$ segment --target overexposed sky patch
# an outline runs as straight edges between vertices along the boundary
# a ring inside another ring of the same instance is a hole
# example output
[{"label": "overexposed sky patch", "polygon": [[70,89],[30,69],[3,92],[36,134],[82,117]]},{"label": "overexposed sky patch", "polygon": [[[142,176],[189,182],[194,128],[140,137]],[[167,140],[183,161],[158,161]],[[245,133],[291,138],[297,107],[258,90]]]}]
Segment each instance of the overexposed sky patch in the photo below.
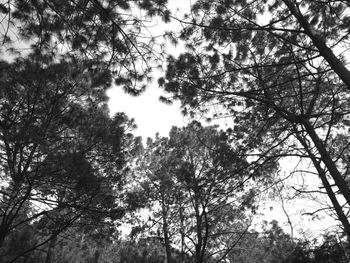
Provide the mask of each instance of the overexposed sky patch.
[{"label": "overexposed sky patch", "polygon": [[190,122],[187,118],[182,116],[180,109],[180,103],[176,102],[172,105],[167,105],[159,101],[159,96],[162,95],[162,90],[158,88],[156,83],[154,83],[149,85],[145,92],[139,96],[135,97],[128,94],[125,94],[121,87],[113,87],[106,92],[110,98],[109,105],[111,116],[117,112],[125,112],[129,118],[134,118],[138,128],[135,132],[135,135],[142,136],[144,140],[148,137],[154,137],[157,132],[162,136],[167,136],[172,126],[185,126]]}]

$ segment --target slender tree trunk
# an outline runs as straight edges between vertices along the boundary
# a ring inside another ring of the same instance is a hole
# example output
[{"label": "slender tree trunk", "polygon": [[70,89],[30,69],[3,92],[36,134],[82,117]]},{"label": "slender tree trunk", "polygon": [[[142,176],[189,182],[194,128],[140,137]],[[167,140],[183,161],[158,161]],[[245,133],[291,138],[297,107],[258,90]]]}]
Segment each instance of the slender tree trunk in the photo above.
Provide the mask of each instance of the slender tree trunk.
[{"label": "slender tree trunk", "polygon": [[0,249],[2,247],[5,240],[6,234],[6,232],[4,230],[0,229]]},{"label": "slender tree trunk", "polygon": [[181,253],[180,263],[184,263],[185,260],[184,255],[185,257],[184,250],[185,240],[184,225],[184,221],[183,208],[181,204],[180,205],[179,212],[180,226],[181,244],[181,249],[180,253]]},{"label": "slender tree trunk", "polygon": [[194,205],[195,203],[194,211],[195,209],[196,223],[196,227],[197,243],[195,247],[195,257],[196,263],[202,263],[202,243],[203,239],[202,234],[202,218],[199,212],[199,204],[197,199],[195,196]]},{"label": "slender tree trunk", "polygon": [[6,218],[3,217],[2,220],[0,227],[0,249],[3,246],[5,239],[8,233],[8,227],[6,222]]},{"label": "slender tree trunk", "polygon": [[304,148],[307,152],[313,163],[319,175],[327,193],[327,194],[330,199],[339,219],[341,222],[347,235],[348,242],[349,240],[350,242],[350,224],[341,206],[338,201],[334,192],[328,180],[324,171],[321,167],[319,162],[314,155],[310,150],[307,144],[303,138],[302,139],[301,135],[297,135],[298,140],[300,141]]},{"label": "slender tree trunk", "polygon": [[162,218],[163,224],[162,229],[163,227],[164,242],[166,251],[167,263],[171,263],[172,262],[171,253],[171,248],[169,234],[169,229],[167,217],[168,211],[164,200],[162,200]]},{"label": "slender tree trunk", "polygon": [[319,33],[314,30],[300,11],[297,5],[291,0],[282,0],[287,6],[291,13],[298,21],[300,25],[301,25],[305,32],[310,38],[315,46],[316,46],[320,53],[328,63],[334,71],[347,86],[350,90],[350,73],[343,63],[338,59],[330,48],[326,44],[325,40],[321,37]]},{"label": "slender tree trunk", "polygon": [[349,205],[350,203],[350,191],[349,187],[347,183],[337,168],[334,162],[331,158],[324,144],[315,131],[314,126],[313,128],[309,121],[303,121],[303,127],[304,125],[306,131],[312,140],[319,153],[321,157],[322,162],[324,163],[333,179],[335,183],[346,200]]},{"label": "slender tree trunk", "polygon": [[204,231],[204,236],[202,238],[202,247],[201,258],[201,262],[204,262],[205,253],[208,240],[209,230],[209,225],[208,218],[207,214],[205,210],[205,207],[203,207],[203,211],[202,214],[204,218],[204,222],[202,222],[202,227]]},{"label": "slender tree trunk", "polygon": [[325,174],[318,163],[314,166],[316,167],[317,165],[317,170],[319,171],[320,177],[325,188],[328,196],[330,199],[336,212],[338,217],[342,224],[344,228],[345,233],[346,231],[348,241],[350,241],[350,224],[340,204],[339,203],[333,190],[327,179]]},{"label": "slender tree trunk", "polygon": [[56,244],[57,236],[54,236],[51,240],[49,244],[48,250],[46,256],[45,263],[52,263],[53,261],[53,259],[54,255],[53,250]]}]

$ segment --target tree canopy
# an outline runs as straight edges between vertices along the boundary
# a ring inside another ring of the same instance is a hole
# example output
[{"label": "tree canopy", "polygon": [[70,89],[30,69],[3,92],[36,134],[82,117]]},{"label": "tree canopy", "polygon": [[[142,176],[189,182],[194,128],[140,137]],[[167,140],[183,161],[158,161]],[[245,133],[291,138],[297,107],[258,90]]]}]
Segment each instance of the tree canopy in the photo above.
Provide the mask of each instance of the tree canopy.
[{"label": "tree canopy", "polygon": [[[350,72],[347,70],[345,57],[348,40],[348,1],[329,1],[325,2],[301,1],[209,1],[195,1],[190,14],[181,21],[185,26],[179,37],[187,42],[187,50],[177,58],[169,57],[166,75],[158,81],[170,94],[171,98],[181,100],[184,111],[192,114],[213,112],[234,117],[237,131],[237,138],[243,138],[242,143],[249,145],[258,140],[257,149],[266,148],[260,154],[278,157],[282,155],[293,155],[310,159],[314,165],[332,203],[345,230],[349,234],[349,225],[346,215],[350,199],[350,193],[347,175],[347,166],[342,160],[348,149],[348,144],[338,145],[339,149],[333,150],[334,143],[347,135],[349,105],[348,101]],[[338,190],[347,203],[345,208],[339,203],[335,194]],[[331,187],[333,181],[337,188]],[[209,110],[214,104],[215,110]]]},{"label": "tree canopy", "polygon": [[[156,263],[215,262],[347,262],[350,236],[349,210],[350,200],[349,172],[349,101],[350,73],[347,67],[350,22],[349,1],[249,0],[197,0],[191,3],[191,11],[179,18],[167,0],[68,0],[5,0],[0,2],[0,232],[0,262],[152,262]],[[300,172],[303,179],[310,177],[317,179],[319,190],[295,189],[297,193],[317,192],[328,197],[342,230],[328,233],[314,241],[287,235],[277,221],[260,222],[260,229],[255,229],[251,221],[259,216],[259,194],[266,189],[284,184],[280,164],[284,157],[300,159],[313,166]],[[235,124],[225,130],[193,120],[185,127],[172,127],[168,137],[157,136],[142,145],[141,138],[133,136],[136,123],[124,113],[109,114],[107,89],[117,86],[132,95],[140,95],[151,81],[154,67],[167,69],[157,83],[170,95],[161,99],[164,103],[180,100],[183,113],[194,119],[203,115],[208,120],[231,117]],[[154,18],[182,25],[182,31],[158,30],[174,44],[185,44],[178,56],[164,53],[169,42],[161,42],[147,27]],[[123,224],[131,223],[130,235],[123,238]],[[150,216],[138,215],[143,211]]]},{"label": "tree canopy", "polygon": [[248,229],[250,225],[248,210],[254,215],[256,207],[254,201],[257,194],[254,188],[249,188],[248,181],[255,177],[257,185],[261,174],[273,174],[275,170],[274,163],[258,171],[250,168],[250,164],[245,157],[241,158],[239,152],[231,146],[230,132],[218,131],[216,126],[203,127],[199,122],[193,122],[183,128],[173,127],[169,134],[169,138],[158,138],[148,141],[147,146],[142,154],[140,167],[141,185],[152,204],[153,218],[150,223],[155,222],[160,222],[160,227],[167,251],[168,262],[171,262],[171,244],[179,243],[183,254],[191,254],[196,262],[207,262],[224,259]]},{"label": "tree canopy", "polygon": [[[134,153],[140,147],[140,138],[135,138],[131,132],[136,126],[123,112],[110,117],[107,104],[108,98],[105,92],[113,82],[124,86],[125,90],[137,92],[139,82],[149,73],[150,66],[139,68],[147,54],[152,52],[152,47],[138,41],[140,27],[143,18],[134,16],[131,12],[132,8],[137,6],[151,16],[159,12],[163,2],[142,1],[138,2],[122,1],[116,2],[84,1],[7,1],[0,3],[1,13],[3,17],[1,34],[2,42],[1,51],[4,56],[0,63],[0,113],[0,174],[1,178],[0,247],[1,256],[7,257],[8,262],[20,259],[32,250],[55,240],[65,229],[74,225],[113,225],[114,220],[122,217],[124,212],[119,201],[121,196],[118,192],[126,175]],[[6,246],[13,234],[29,227],[35,229],[39,232],[42,225],[46,226],[40,233],[41,237],[29,247],[20,250],[11,258]],[[130,13],[126,17],[121,11]]]}]

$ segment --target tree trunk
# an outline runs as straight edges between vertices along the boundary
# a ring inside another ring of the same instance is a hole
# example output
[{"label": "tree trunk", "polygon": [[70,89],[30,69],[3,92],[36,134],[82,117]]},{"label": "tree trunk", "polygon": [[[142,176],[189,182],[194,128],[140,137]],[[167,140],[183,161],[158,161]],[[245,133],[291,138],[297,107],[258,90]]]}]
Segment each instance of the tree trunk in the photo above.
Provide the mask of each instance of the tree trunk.
[{"label": "tree trunk", "polygon": [[202,243],[203,239],[202,234],[202,218],[199,212],[199,206],[197,198],[195,196],[195,207],[194,207],[196,219],[196,227],[197,243],[195,247],[195,262],[198,263],[202,263]]},{"label": "tree trunk", "polygon": [[203,207],[203,211],[202,214],[204,217],[204,222],[202,223],[202,227],[204,231],[204,236],[202,238],[202,247],[201,258],[201,262],[204,262],[206,248],[208,240],[209,230],[209,224],[207,214],[205,210],[205,207]]},{"label": "tree trunk", "polygon": [[0,226],[0,248],[2,247],[6,237],[8,233],[8,228],[4,221],[4,217],[3,220],[3,221],[1,225]]},{"label": "tree trunk", "polygon": [[46,256],[45,263],[51,263],[53,262],[53,258],[54,256],[53,251],[52,251],[55,246],[57,238],[57,236],[54,236],[51,240],[49,244],[48,250]]},{"label": "tree trunk", "polygon": [[328,181],[324,172],[321,168],[319,164],[320,163],[315,164],[318,166],[317,169],[319,172],[320,177],[325,188],[328,196],[330,199],[339,219],[341,222],[344,228],[344,230],[347,235],[347,238],[349,242],[350,240],[350,224],[341,206],[338,201],[334,192],[331,186]]},{"label": "tree trunk", "polygon": [[350,73],[343,63],[338,59],[330,48],[326,44],[325,40],[320,36],[318,32],[315,31],[305,18],[300,12],[298,7],[290,0],[282,0],[287,6],[292,15],[297,19],[299,23],[305,31],[305,32],[310,38],[319,51],[320,55],[327,61],[330,66],[334,71],[347,86],[350,90]]},{"label": "tree trunk", "polygon": [[180,263],[184,263],[185,260],[184,255],[185,257],[184,250],[185,240],[184,225],[184,221],[183,208],[181,204],[180,205],[179,212],[180,226],[181,244],[181,252],[180,250],[181,255],[180,259]]},{"label": "tree trunk", "polygon": [[166,253],[167,261],[167,263],[171,263],[172,262],[171,253],[171,248],[169,234],[169,230],[167,216],[167,211],[168,213],[166,206],[164,202],[164,200],[162,200],[162,215],[163,227],[162,225],[163,231],[164,241]]},{"label": "tree trunk", "polygon": [[350,203],[350,191],[349,187],[337,168],[334,162],[331,158],[324,144],[315,131],[314,126],[313,128],[309,121],[303,121],[303,127],[304,125],[306,131],[312,140],[319,153],[321,157],[322,162],[324,163],[333,179],[335,183],[346,200],[349,205]]},{"label": "tree trunk", "polygon": [[310,150],[307,144],[303,138],[299,135],[297,135],[298,140],[300,141],[304,148],[307,152],[315,167],[320,177],[327,194],[330,199],[339,219],[343,226],[346,234],[347,234],[347,238],[349,242],[350,240],[350,224],[341,206],[338,201],[334,192],[328,180],[324,171],[321,167],[319,163],[314,155]]}]

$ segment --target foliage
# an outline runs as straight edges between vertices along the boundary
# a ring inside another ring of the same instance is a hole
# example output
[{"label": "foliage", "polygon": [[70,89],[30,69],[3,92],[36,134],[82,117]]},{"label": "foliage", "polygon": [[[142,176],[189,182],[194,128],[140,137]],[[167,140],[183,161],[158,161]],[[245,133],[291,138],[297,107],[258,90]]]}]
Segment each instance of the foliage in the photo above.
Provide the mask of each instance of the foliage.
[{"label": "foliage", "polygon": [[337,49],[346,50],[348,45],[348,5],[346,1],[317,2],[313,1],[243,1],[201,0],[194,2],[190,15],[185,16],[181,23],[187,25],[179,35],[187,43],[187,50],[176,58],[169,56],[166,76],[158,81],[170,95],[172,99],[179,99],[182,103],[183,111],[192,115],[209,113],[209,118],[230,116],[234,118],[236,136],[243,145],[256,148],[255,153],[266,158],[277,158],[288,155],[308,159],[314,164],[345,231],[350,236],[349,223],[345,216],[346,212],[335,196],[336,190],[331,187],[333,181],[348,204],[350,203],[350,192],[345,164],[341,162],[341,152],[348,152],[348,144],[342,144],[338,152],[331,149],[336,140],[347,136],[349,105],[350,72],[346,69],[344,59],[335,55]]},{"label": "foliage", "polygon": [[[13,63],[2,62],[1,87],[1,123],[0,127],[1,141],[1,176],[3,184],[1,192],[1,225],[0,229],[1,244],[8,234],[25,224],[38,220],[46,227],[47,235],[52,237],[77,220],[93,221],[98,225],[106,216],[113,219],[118,218],[124,213],[116,204],[115,200],[118,196],[115,191],[121,181],[121,177],[126,171],[126,163],[132,153],[138,146],[140,140],[134,139],[129,131],[134,128],[133,121],[128,119],[124,114],[117,114],[111,119],[108,115],[106,95],[101,87],[89,83],[89,74],[82,73],[79,64],[63,62],[46,64],[39,56],[32,55],[27,58],[16,59]],[[21,212],[26,214],[25,218],[18,217]]]},{"label": "foliage", "polygon": [[274,263],[280,262],[285,263],[310,263],[323,262],[327,263],[336,262],[348,262],[347,248],[348,243],[340,240],[332,233],[325,234],[324,236],[312,241],[312,240],[293,239],[287,234],[283,230],[279,225],[277,221],[274,220],[268,223],[265,221],[262,226],[262,232],[251,231],[238,243],[237,247],[232,250],[229,255],[229,262],[236,262],[243,263],[248,262],[257,263],[259,262]]},{"label": "foliage", "polygon": [[118,258],[117,262],[121,262],[130,263],[135,262],[144,263],[142,262],[149,263],[164,263],[166,257],[161,243],[156,239],[148,238],[150,239],[142,239],[137,242],[133,241],[129,241],[121,242],[118,246]]},{"label": "foliage", "polygon": [[[2,250],[2,255],[0,261],[1,263],[5,263],[9,262],[16,257],[26,251],[31,249],[39,243],[39,240],[37,234],[37,230],[36,226],[30,225],[26,225],[11,232],[5,241]],[[25,256],[18,259],[17,262],[24,263],[31,263],[38,262],[38,259],[42,259],[44,257],[43,253],[39,251],[34,252],[30,253]]]},{"label": "foliage", "polygon": [[[293,239],[287,234],[282,229],[276,221],[269,222],[264,221],[260,232],[254,230],[250,230],[238,241],[236,245],[228,254],[224,262],[247,263],[256,263],[261,262],[272,263],[276,262],[289,263],[310,263],[323,262],[327,263],[338,262],[336,263],[348,262],[348,243],[340,240],[333,233],[328,233],[316,240],[301,240]],[[54,262],[62,263],[67,262],[90,262],[94,263],[99,262],[104,263],[114,262],[119,263],[138,262],[161,263],[167,262],[164,243],[161,237],[152,236],[148,237],[143,237],[136,240],[115,240],[111,242],[106,239],[98,238],[84,234],[78,229],[71,229],[62,234],[56,241],[55,249],[52,252],[52,257]],[[39,237],[33,232],[29,235],[27,229],[20,235],[14,232],[13,242],[17,241],[16,244],[11,245],[11,249],[20,248],[18,240],[22,240],[22,244],[28,242],[32,242]],[[20,262],[33,262],[44,261],[47,255],[46,250],[30,252],[26,257],[21,258]],[[174,262],[194,262],[195,258],[187,254],[183,258],[180,250],[173,247],[171,249]],[[0,262],[8,262],[6,257]],[[16,253],[13,249],[11,253]]]},{"label": "foliage", "polygon": [[[148,141],[146,149],[141,151],[140,139],[133,136],[134,122],[122,113],[109,117],[106,90],[112,85],[123,86],[126,92],[138,96],[145,88],[145,81],[149,81],[153,62],[163,56],[156,46],[156,39],[146,33],[146,19],[160,14],[166,23],[171,16],[164,0],[111,1],[87,0],[68,1],[52,0],[38,0],[32,1],[11,0],[0,1],[1,25],[0,33],[2,58],[0,65],[0,262],[99,262],[174,262],[178,261],[213,262],[347,262],[346,243],[341,243],[336,235],[328,235],[321,246],[291,240],[275,222],[261,234],[249,230],[249,215],[254,215],[256,209],[255,198],[260,184],[274,182],[279,158],[293,156],[309,160],[314,166],[346,234],[350,237],[350,223],[346,215],[350,203],[348,126],[350,74],[345,66],[346,60],[335,52],[347,49],[349,32],[348,1],[335,1],[197,0],[182,21],[184,27],[178,38],[186,42],[187,50],[177,58],[169,56],[166,75],[158,82],[173,98],[162,98],[167,102],[176,99],[181,100],[184,114],[207,115],[208,119],[234,116],[234,128],[219,132],[215,126],[204,127],[195,121],[184,128],[172,128],[168,139],[160,137]],[[127,211],[141,208],[155,210],[144,227],[150,227],[150,237],[131,241],[114,241],[115,223]],[[347,201],[346,207],[338,201],[340,195]],[[134,162],[134,156],[140,152],[139,164]]]},{"label": "foliage", "polygon": [[0,7],[3,17],[0,38],[2,42],[2,51],[6,52],[8,56],[13,57],[23,56],[21,49],[29,46],[35,53],[43,55],[48,60],[53,59],[84,62],[84,70],[89,71],[95,84],[107,87],[114,81],[118,85],[124,86],[125,90],[133,94],[139,94],[146,86],[139,86],[141,80],[145,80],[151,68],[151,60],[157,57],[155,39],[146,33],[146,18],[162,14],[163,20],[168,21],[169,12],[165,9],[166,0],[145,0],[131,1],[127,0],[115,1],[86,0],[70,1],[51,0],[47,1],[40,0],[30,1],[12,0],[0,2]]},{"label": "foliage", "polygon": [[254,177],[256,185],[268,181],[269,175],[273,177],[276,167],[276,163],[266,162],[264,167],[259,166],[258,170],[247,161],[239,148],[235,149],[231,136],[231,131],[219,131],[216,126],[203,127],[199,122],[193,122],[183,128],[172,127],[168,137],[157,137],[154,141],[150,139],[141,157],[138,174],[141,188],[143,189],[147,199],[144,201],[153,213],[148,222],[151,229],[159,225],[154,231],[162,234],[167,254],[168,262],[171,262],[171,244],[178,245],[183,253],[193,253],[196,262],[210,262],[214,260],[220,262],[244,235],[249,225],[249,212],[254,214],[256,207],[254,201],[258,192],[255,187],[250,187],[248,182]]},{"label": "foliage", "polygon": [[[151,37],[147,43],[144,33],[144,18],[159,15],[164,8],[165,1],[102,1],[97,0],[67,1],[29,1],[0,1],[0,9],[2,17],[0,35],[3,58],[0,62],[0,173],[1,181],[0,204],[0,257],[11,254],[7,261],[18,261],[33,250],[42,246],[48,251],[45,261],[50,262],[50,255],[60,234],[73,225],[85,233],[95,233],[100,228],[112,229],[113,221],[122,217],[125,212],[118,201],[124,175],[128,173],[133,156],[140,148],[140,138],[134,138],[131,132],[136,126],[125,114],[119,113],[112,117],[109,116],[106,91],[113,83],[124,86],[126,91],[137,95],[145,87],[138,84],[147,78],[151,68],[146,59],[153,54],[155,40]],[[15,253],[9,252],[8,244],[32,227],[37,232],[34,238]]]}]

